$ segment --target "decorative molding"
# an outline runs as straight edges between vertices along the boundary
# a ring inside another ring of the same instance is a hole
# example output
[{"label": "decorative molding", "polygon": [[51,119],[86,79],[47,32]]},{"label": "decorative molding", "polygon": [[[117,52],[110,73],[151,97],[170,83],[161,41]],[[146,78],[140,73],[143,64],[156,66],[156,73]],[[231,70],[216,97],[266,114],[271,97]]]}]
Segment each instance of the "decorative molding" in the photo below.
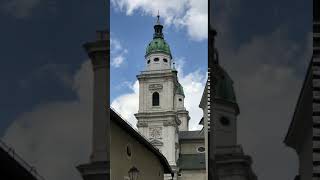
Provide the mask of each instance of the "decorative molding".
[{"label": "decorative molding", "polygon": [[162,127],[150,127],[149,130],[149,137],[152,139],[162,139]]},{"label": "decorative molding", "polygon": [[170,79],[171,82],[174,77],[174,74],[169,70],[170,71],[162,70],[158,70],[160,71],[154,70],[152,71],[140,71],[142,72],[138,75],[137,76],[138,80],[142,79],[146,80],[149,79],[153,79],[158,78],[165,79],[166,77]]},{"label": "decorative molding", "polygon": [[149,86],[149,90],[158,90],[163,89],[163,85],[161,84],[150,84]]},{"label": "decorative molding", "polygon": [[146,122],[138,122],[137,125],[138,129],[140,127],[148,127],[148,123]]},{"label": "decorative molding", "polygon": [[146,119],[159,117],[159,118],[163,119],[167,117],[176,118],[176,113],[173,111],[157,111],[153,112],[140,112],[135,114],[135,117],[138,118],[142,118]]},{"label": "decorative molding", "polygon": [[154,139],[150,141],[151,144],[155,146],[163,146],[163,142],[161,142],[161,141],[157,139]]},{"label": "decorative molding", "polygon": [[167,126],[176,126],[177,125],[175,121],[166,121],[162,123],[164,124],[162,125]]}]

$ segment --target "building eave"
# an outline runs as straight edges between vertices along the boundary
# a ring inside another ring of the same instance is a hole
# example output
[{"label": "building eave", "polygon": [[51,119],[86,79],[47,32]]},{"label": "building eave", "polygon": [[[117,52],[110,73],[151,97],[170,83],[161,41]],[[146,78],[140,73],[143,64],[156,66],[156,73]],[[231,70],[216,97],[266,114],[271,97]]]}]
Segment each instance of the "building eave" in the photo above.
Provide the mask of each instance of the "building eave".
[{"label": "building eave", "polygon": [[110,119],[116,123],[126,131],[139,142],[143,145],[149,150],[156,155],[156,156],[164,167],[164,172],[167,174],[172,174],[173,172],[168,162],[162,153],[156,148],[145,138],[125,121],[112,109],[110,109]]},{"label": "building eave", "polygon": [[38,180],[44,180],[44,178],[38,174],[38,173],[34,167],[29,165],[29,164],[16,153],[14,149],[8,146],[1,140],[0,141],[0,158],[1,164],[0,166],[2,171],[1,172],[1,180],[2,178],[7,179],[5,178],[12,179],[19,179]]}]

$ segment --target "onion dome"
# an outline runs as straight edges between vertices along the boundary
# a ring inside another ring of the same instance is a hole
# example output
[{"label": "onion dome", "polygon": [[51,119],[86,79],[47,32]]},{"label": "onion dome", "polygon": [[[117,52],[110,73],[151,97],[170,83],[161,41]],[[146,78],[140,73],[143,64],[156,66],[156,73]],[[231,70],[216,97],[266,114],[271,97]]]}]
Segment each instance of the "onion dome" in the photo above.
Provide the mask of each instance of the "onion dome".
[{"label": "onion dome", "polygon": [[178,81],[176,84],[176,90],[175,94],[177,94],[185,96],[184,91],[182,86]]},{"label": "onion dome", "polygon": [[215,87],[215,98],[217,99],[221,99],[229,102],[236,103],[236,97],[235,92],[233,86],[233,81],[228,74],[222,67],[218,65],[218,69],[217,80]]},{"label": "onion dome", "polygon": [[164,36],[162,31],[163,27],[164,26],[160,24],[160,19],[159,21],[160,16],[158,14],[157,18],[157,22],[154,26],[154,30],[155,30],[153,37],[153,39],[148,45],[146,49],[146,53],[145,56],[147,56],[153,53],[160,53],[158,52],[164,53],[170,56],[171,58],[171,53],[169,45],[168,45],[164,39]]}]

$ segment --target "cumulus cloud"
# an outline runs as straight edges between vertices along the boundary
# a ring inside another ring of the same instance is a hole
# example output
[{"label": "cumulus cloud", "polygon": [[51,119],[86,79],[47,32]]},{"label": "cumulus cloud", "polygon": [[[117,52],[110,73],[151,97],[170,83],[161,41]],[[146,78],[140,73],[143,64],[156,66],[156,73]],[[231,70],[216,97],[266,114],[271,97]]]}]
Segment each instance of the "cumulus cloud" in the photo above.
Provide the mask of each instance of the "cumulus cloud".
[{"label": "cumulus cloud", "polygon": [[291,60],[292,56],[286,57],[285,53],[293,53],[292,45],[288,44],[285,39],[279,39],[275,33],[268,37],[259,37],[244,45],[235,54],[225,57],[235,61],[227,62],[229,71],[235,82],[235,87],[240,108],[241,113],[238,120],[239,136],[239,141],[244,147],[247,153],[253,156],[255,172],[259,175],[259,179],[267,179],[274,178],[274,174],[283,179],[293,178],[295,175],[294,171],[297,170],[295,154],[290,150],[285,148],[283,141],[285,134],[290,122],[301,84],[302,77],[298,77],[295,73],[294,68],[282,64],[276,60],[287,61]]},{"label": "cumulus cloud", "polygon": [[175,61],[178,74],[179,81],[183,87],[185,95],[185,106],[188,111],[191,118],[189,125],[190,130],[198,130],[202,128],[202,126],[198,125],[198,124],[203,116],[203,111],[199,107],[200,102],[204,89],[207,78],[206,74],[204,73],[199,69],[193,72],[186,74],[185,73],[183,69],[184,66],[186,62],[187,61],[183,58],[177,58]]},{"label": "cumulus cloud", "polygon": [[132,84],[129,82],[124,83],[128,86],[131,91],[131,92],[121,95],[116,98],[112,101],[111,106],[117,112],[126,120],[133,126],[136,127],[137,120],[136,119],[134,115],[134,114],[138,112],[139,96],[139,83],[140,82],[136,81]]},{"label": "cumulus cloud", "polygon": [[39,0],[8,0],[0,4],[2,4],[2,10],[7,13],[16,17],[17,18],[25,18],[31,15],[35,7],[40,4],[41,1]]},{"label": "cumulus cloud", "polygon": [[124,49],[120,41],[114,37],[111,37],[110,40],[110,47],[111,65],[115,68],[117,68],[121,66],[125,61],[125,54],[129,53],[128,52],[128,51],[125,47]]},{"label": "cumulus cloud", "polygon": [[38,80],[44,80],[42,79],[47,78],[54,77],[59,83],[63,83],[66,87],[69,87],[72,83],[72,78],[69,72],[68,71],[68,66],[64,64],[54,64],[51,63],[43,65],[30,74],[23,77],[19,82],[20,87],[22,88],[26,88],[33,87],[31,86],[35,83],[38,83]]},{"label": "cumulus cloud", "polygon": [[[184,75],[183,66],[185,62],[184,58],[180,58],[176,60],[176,68],[178,71],[178,78],[184,89],[185,95],[185,106],[188,111],[191,118],[189,126],[190,126],[190,130],[196,130],[202,128],[197,124],[199,123],[203,113],[201,109],[198,106],[200,102],[204,88],[206,79],[206,75],[199,70],[185,74]],[[130,84],[126,83],[131,90],[131,92],[121,95],[114,99],[115,100],[111,103],[111,107],[113,108],[126,119],[129,123],[135,127],[137,122],[136,118],[135,118],[134,114],[138,112],[139,100],[139,83],[140,82],[136,81]]]},{"label": "cumulus cloud", "polygon": [[121,55],[119,55],[113,58],[112,59],[111,65],[116,68],[120,67],[120,66],[124,61],[124,57]]},{"label": "cumulus cloud", "polygon": [[163,17],[167,25],[173,25],[179,28],[186,28],[188,34],[192,40],[201,41],[207,38],[208,11],[207,13],[208,5],[206,0],[155,0],[151,1],[139,0],[111,0],[112,6],[120,11],[124,12],[128,15],[132,15],[136,12],[141,12],[141,14],[146,15],[156,16],[159,10],[161,17]]},{"label": "cumulus cloud", "polygon": [[8,144],[13,147],[17,153],[33,166],[36,167],[37,171],[47,180],[54,180],[58,179],[65,180],[77,180],[81,179],[80,175],[75,167],[80,164],[89,162],[91,136],[92,116],[92,70],[90,62],[86,61],[74,76],[72,87],[74,91],[77,95],[77,99],[70,101],[51,102],[46,104],[41,104],[33,108],[30,112],[26,112],[20,115],[10,126],[6,131],[3,140]]},{"label": "cumulus cloud", "polygon": [[217,41],[217,45],[220,52],[220,63],[224,67],[234,80],[234,85],[240,110],[240,115],[237,120],[238,128],[238,143],[243,145],[245,152],[253,157],[253,167],[259,179],[293,179],[298,172],[297,161],[297,156],[293,150],[286,147],[283,142],[286,132],[289,126],[305,74],[301,75],[301,71],[305,72],[307,63],[311,57],[311,41],[310,34],[306,34],[304,40],[298,42],[289,38],[287,27],[274,27],[274,30],[268,33],[257,35],[253,33],[244,43],[238,44],[233,38],[235,29],[230,28],[232,20],[235,12],[239,13],[242,10],[237,9],[237,1],[235,4],[225,1],[218,1],[221,8],[215,16],[215,26],[218,32]]}]

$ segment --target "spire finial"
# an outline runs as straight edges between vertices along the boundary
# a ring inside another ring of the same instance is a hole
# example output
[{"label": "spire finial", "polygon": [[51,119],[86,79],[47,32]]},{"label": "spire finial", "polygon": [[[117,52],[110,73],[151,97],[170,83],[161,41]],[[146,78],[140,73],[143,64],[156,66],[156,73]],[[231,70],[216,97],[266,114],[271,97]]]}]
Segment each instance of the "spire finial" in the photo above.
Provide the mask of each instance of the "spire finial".
[{"label": "spire finial", "polygon": [[157,20],[157,24],[160,24],[160,20],[159,9],[158,11]]},{"label": "spire finial", "polygon": [[163,35],[162,31],[163,27],[160,22],[160,18],[159,11],[158,9],[157,21],[155,25],[154,24],[154,28],[155,32],[153,37],[154,39],[157,38],[162,38],[163,40]]}]

